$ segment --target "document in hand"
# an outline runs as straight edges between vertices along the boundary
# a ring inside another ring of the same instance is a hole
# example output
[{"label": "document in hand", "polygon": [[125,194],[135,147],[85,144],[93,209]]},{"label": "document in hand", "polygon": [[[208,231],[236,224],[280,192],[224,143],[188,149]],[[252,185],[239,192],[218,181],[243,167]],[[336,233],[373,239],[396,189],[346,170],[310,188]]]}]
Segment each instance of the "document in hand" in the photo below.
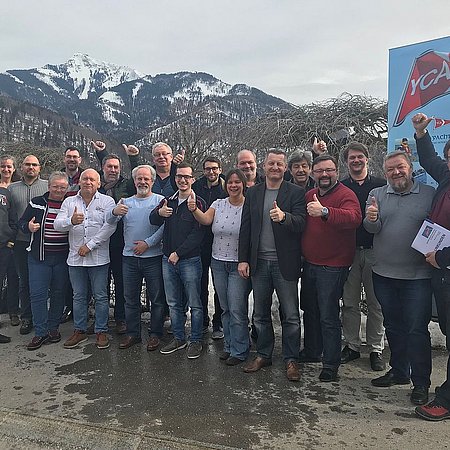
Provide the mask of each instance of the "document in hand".
[{"label": "document in hand", "polygon": [[436,251],[450,246],[450,231],[447,229],[435,223],[428,219],[425,219],[414,240],[410,246],[425,255],[430,252]]}]

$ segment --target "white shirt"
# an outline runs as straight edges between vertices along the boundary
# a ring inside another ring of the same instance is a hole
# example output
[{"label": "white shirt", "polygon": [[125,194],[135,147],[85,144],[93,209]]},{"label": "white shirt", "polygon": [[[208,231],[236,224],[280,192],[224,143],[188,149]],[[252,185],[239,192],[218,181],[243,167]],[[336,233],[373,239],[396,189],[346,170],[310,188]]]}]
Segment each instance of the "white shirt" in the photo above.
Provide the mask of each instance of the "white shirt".
[{"label": "white shirt", "polygon": [[[79,192],[75,195],[65,199],[61,206],[60,212],[54,222],[54,228],[59,231],[69,231],[69,252],[67,263],[70,266],[83,266],[87,267],[104,265],[110,263],[109,248],[109,241],[116,228],[116,224],[110,224],[106,222],[107,213],[116,206],[112,197],[96,192],[96,193],[87,207]],[[84,214],[84,221],[78,225],[73,225],[71,219],[76,206],[78,212]],[[79,256],[78,251],[82,245],[86,245],[91,251],[85,256]]]}]

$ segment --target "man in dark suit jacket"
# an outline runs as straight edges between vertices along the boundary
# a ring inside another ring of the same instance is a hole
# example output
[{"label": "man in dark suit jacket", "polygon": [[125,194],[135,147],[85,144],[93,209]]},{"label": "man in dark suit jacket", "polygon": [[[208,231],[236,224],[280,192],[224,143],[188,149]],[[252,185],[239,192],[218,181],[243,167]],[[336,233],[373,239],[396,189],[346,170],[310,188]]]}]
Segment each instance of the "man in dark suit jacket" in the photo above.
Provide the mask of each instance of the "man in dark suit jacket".
[{"label": "man in dark suit jacket", "polygon": [[305,224],[305,198],[303,189],[282,179],[287,168],[285,152],[281,150],[270,149],[264,161],[265,182],[248,189],[244,205],[239,240],[239,274],[245,278],[251,277],[254,297],[254,322],[258,334],[257,345],[257,357],[243,368],[246,373],[255,372],[266,366],[270,366],[274,344],[274,335],[271,317],[272,293],[276,291],[281,308],[282,334],[282,349],[289,381],[298,381],[300,377],[298,366],[300,334],[298,283],[301,267],[301,233]]}]

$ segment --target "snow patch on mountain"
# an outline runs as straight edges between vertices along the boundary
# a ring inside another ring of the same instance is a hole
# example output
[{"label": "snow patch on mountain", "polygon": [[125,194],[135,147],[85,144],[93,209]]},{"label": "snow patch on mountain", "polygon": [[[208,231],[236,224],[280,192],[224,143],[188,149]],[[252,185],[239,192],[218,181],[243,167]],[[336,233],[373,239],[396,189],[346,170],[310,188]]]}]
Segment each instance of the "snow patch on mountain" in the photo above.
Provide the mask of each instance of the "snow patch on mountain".
[{"label": "snow patch on mountain", "polygon": [[132,95],[133,101],[141,88],[142,88],[143,84],[142,82],[136,82],[135,85],[132,90]]},{"label": "snow patch on mountain", "polygon": [[122,106],[124,106],[124,103],[122,99],[118,93],[114,91],[107,91],[100,96],[99,99],[100,102],[105,102],[115,104]]},{"label": "snow patch on mountain", "polygon": [[57,75],[54,71],[40,69],[39,71],[33,74],[35,78],[50,86],[52,88],[57,92],[62,95],[66,95],[69,93],[64,89],[60,88],[54,81],[53,78],[54,78],[58,77],[58,73]]},{"label": "snow patch on mountain", "polygon": [[20,84],[24,84],[23,80],[20,79],[8,72],[5,72],[5,76],[6,75],[10,77],[16,82]]}]

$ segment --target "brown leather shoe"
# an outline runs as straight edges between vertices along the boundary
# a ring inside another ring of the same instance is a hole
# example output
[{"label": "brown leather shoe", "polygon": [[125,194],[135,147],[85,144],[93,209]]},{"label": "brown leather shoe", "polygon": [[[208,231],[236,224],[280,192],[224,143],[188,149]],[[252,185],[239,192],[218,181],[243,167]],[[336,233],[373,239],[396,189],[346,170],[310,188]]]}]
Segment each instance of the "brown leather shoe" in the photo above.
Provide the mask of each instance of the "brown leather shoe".
[{"label": "brown leather shoe", "polygon": [[286,374],[289,381],[299,381],[300,379],[300,373],[298,364],[294,361],[288,361],[286,365]]},{"label": "brown leather shoe", "polygon": [[117,334],[121,335],[126,334],[127,330],[126,322],[121,321],[116,323],[116,330]]},{"label": "brown leather shoe", "polygon": [[264,367],[270,366],[272,365],[272,361],[268,359],[267,359],[257,356],[257,357],[246,365],[244,366],[243,371],[246,373],[253,373],[258,371]]},{"label": "brown leather shoe", "polygon": [[119,349],[125,349],[129,348],[134,345],[139,343],[143,340],[139,337],[131,336],[126,336],[119,345]]},{"label": "brown leather shoe", "polygon": [[150,336],[150,337],[147,343],[147,351],[154,351],[159,347],[160,341],[158,337],[154,336]]}]

